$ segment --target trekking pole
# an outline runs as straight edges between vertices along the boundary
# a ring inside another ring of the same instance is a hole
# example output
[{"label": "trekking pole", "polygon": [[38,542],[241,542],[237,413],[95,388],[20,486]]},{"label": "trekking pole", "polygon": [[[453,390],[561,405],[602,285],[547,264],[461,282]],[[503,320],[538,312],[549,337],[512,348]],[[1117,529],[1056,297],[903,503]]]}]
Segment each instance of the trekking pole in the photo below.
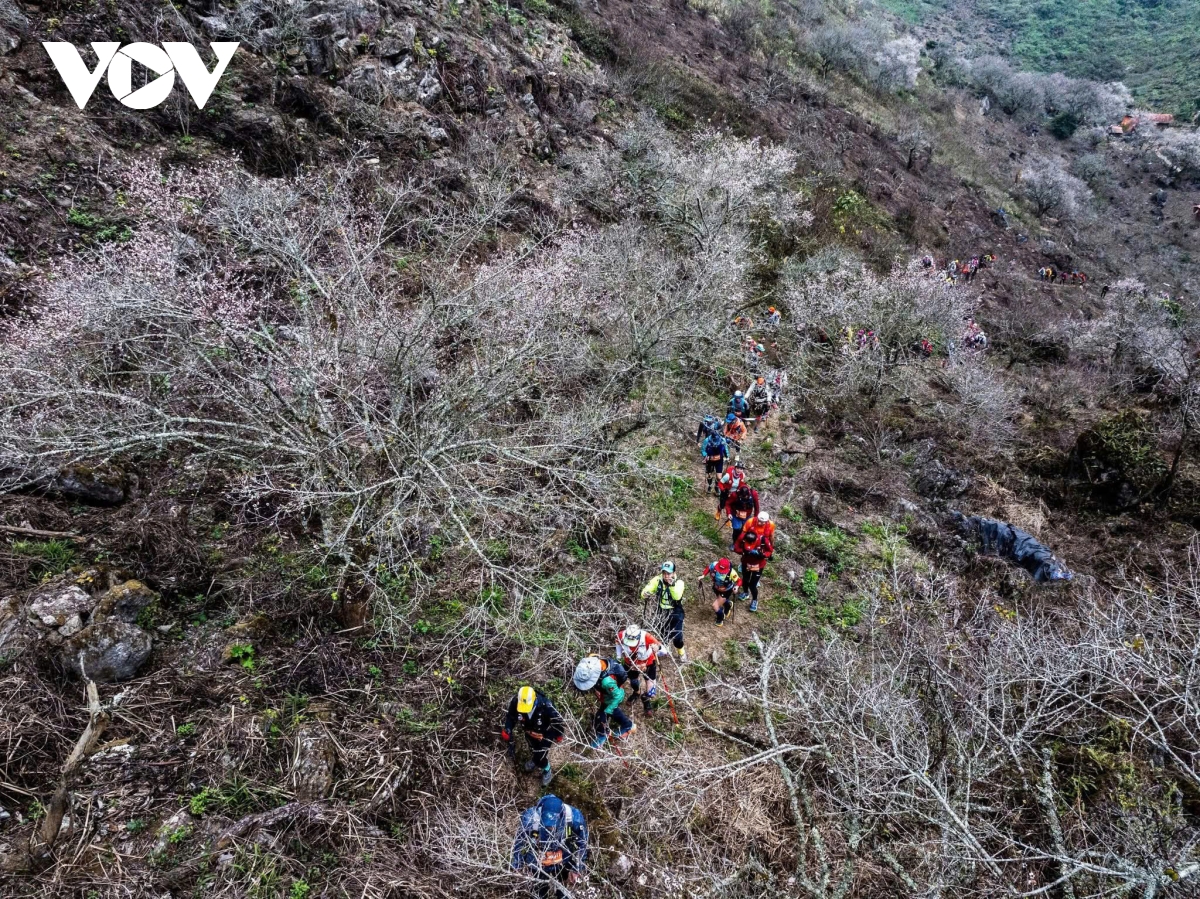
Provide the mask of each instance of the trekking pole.
[{"label": "trekking pole", "polygon": [[667,696],[669,706],[673,720],[676,726],[680,725],[679,719],[678,719],[674,705],[672,695],[664,680],[662,682],[663,689]]},{"label": "trekking pole", "polygon": [[628,770],[631,770],[629,763],[620,749],[616,742],[616,737],[610,732],[609,737],[607,742],[612,748],[614,752],[622,762],[623,766]]}]

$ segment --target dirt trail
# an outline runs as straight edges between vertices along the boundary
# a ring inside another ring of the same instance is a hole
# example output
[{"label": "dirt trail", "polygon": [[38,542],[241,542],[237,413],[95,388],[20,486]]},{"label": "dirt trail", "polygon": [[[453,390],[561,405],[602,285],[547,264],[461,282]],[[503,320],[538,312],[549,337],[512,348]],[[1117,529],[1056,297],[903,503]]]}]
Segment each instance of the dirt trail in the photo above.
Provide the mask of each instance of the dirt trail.
[{"label": "dirt trail", "polygon": [[[686,584],[684,601],[686,662],[680,665],[673,651],[670,659],[660,661],[660,683],[679,696],[695,684],[697,664],[716,665],[714,657],[730,641],[742,646],[752,641],[753,633],[771,618],[768,611],[777,600],[766,580],[760,590],[760,613],[749,613],[749,601],[735,603],[735,610],[720,628],[716,624],[712,606],[713,596],[710,580],[699,586],[696,578],[710,562],[725,556],[736,566],[739,558],[729,549],[733,534],[727,525],[720,528],[721,546],[717,546],[695,523],[702,517],[715,525],[716,496],[704,493],[705,477],[703,464],[689,445],[687,451],[689,463],[681,474],[692,479],[694,491],[686,511],[680,511],[670,527],[656,535],[656,544],[663,559],[673,559]],[[764,509],[769,497],[758,476],[766,467],[758,452],[761,442],[768,436],[778,440],[777,419],[773,418],[743,443],[742,457],[750,474],[750,483],[758,489]],[[640,728],[631,740],[617,744],[622,754],[635,755],[643,750],[656,751],[654,744],[659,738],[647,727],[640,704],[635,702],[625,708]],[[654,713],[657,723],[671,722],[671,710],[661,693],[662,699]],[[652,603],[647,605],[644,625],[662,638]],[[683,726],[689,726],[685,705],[677,700],[676,711]],[[642,607],[638,598],[638,615]]]}]

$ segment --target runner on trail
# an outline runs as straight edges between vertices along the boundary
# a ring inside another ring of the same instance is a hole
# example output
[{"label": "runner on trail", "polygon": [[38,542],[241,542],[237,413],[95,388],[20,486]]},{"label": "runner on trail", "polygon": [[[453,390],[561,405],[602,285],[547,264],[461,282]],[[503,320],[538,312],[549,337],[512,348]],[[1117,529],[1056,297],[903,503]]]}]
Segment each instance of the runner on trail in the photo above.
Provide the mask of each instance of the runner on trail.
[{"label": "runner on trail", "polygon": [[778,408],[781,403],[788,384],[788,376],[786,370],[782,369],[773,370],[768,380],[770,396],[770,406]]},{"label": "runner on trail", "polygon": [[732,468],[724,472],[717,482],[719,492],[717,510],[715,517],[719,520],[727,504],[730,494],[737,491],[740,486],[747,482],[747,477],[742,461],[735,461]]},{"label": "runner on trail", "polygon": [[584,874],[588,855],[588,828],[583,813],[552,794],[541,798],[536,804],[522,813],[512,852],[511,867],[515,872],[535,877],[540,881],[535,893],[540,899],[547,899],[563,894],[560,884],[575,885]]},{"label": "runner on trail", "polygon": [[735,544],[735,551],[741,554],[741,569],[745,582],[742,598],[748,594],[752,599],[749,612],[758,612],[758,587],[766,564],[773,554],[775,527],[767,512],[763,511],[757,514],[756,518],[742,529]]},{"label": "runner on trail", "polygon": [[759,492],[744,482],[737,490],[730,493],[724,512],[732,525],[734,545],[748,520],[759,514]]},{"label": "runner on trail", "polygon": [[754,383],[750,385],[745,394],[749,409],[749,413],[753,422],[753,428],[757,431],[760,420],[765,420],[769,412],[770,404],[770,392],[767,386],[765,377],[760,375],[756,378]]},{"label": "runner on trail", "polygon": [[595,735],[590,744],[591,748],[598,749],[605,745],[609,738],[608,719],[612,717],[618,727],[612,735],[621,740],[636,731],[636,726],[620,707],[625,698],[623,686],[627,679],[627,672],[619,662],[593,654],[582,659],[576,667],[572,682],[575,688],[582,692],[594,691],[598,702],[598,708],[593,720]]},{"label": "runner on trail", "polygon": [[705,461],[706,489],[706,494],[717,491],[717,481],[723,472],[726,459],[728,458],[728,446],[724,437],[719,434],[707,436],[702,447],[702,455]]},{"label": "runner on trail", "polygon": [[532,758],[523,765],[526,772],[542,771],[542,786],[548,786],[554,776],[549,762],[549,755],[552,744],[562,742],[565,732],[564,721],[549,699],[538,693],[530,686],[522,686],[510,702],[500,738],[506,743],[508,756],[515,759],[515,745],[512,736],[518,724],[523,728],[531,753]]},{"label": "runner on trail", "polygon": [[650,580],[642,590],[641,596],[644,600],[654,596],[657,602],[658,613],[661,623],[658,630],[676,649],[679,661],[686,661],[686,653],[684,647],[684,611],[682,602],[685,586],[683,580],[677,578],[674,562],[668,561],[662,564],[659,574]]},{"label": "runner on trail", "polygon": [[749,404],[742,391],[738,389],[731,398],[727,407],[727,413],[732,414],[743,420],[749,411]]},{"label": "runner on trail", "polygon": [[727,616],[733,613],[734,596],[741,590],[742,580],[738,572],[734,570],[729,558],[722,558],[709,565],[698,579],[699,584],[703,586],[704,578],[711,576],[714,595],[713,607],[716,627],[722,627]]},{"label": "runner on trail", "polygon": [[722,435],[733,448],[735,458],[740,454],[741,444],[747,436],[747,429],[744,421],[731,411],[726,417],[722,431]]},{"label": "runner on trail", "polygon": [[697,446],[701,446],[704,440],[709,436],[715,434],[720,434],[722,430],[722,421],[718,416],[712,415],[706,415],[699,425],[697,431],[695,441]]},{"label": "runner on trail", "polygon": [[[631,623],[617,633],[615,658],[627,669],[631,690],[628,697],[629,702],[640,695],[645,715],[649,717],[652,713],[652,700],[657,696],[657,660],[660,655],[669,655],[668,649],[654,635]],[[640,684],[642,675],[646,678],[647,688],[644,694],[640,694]]]}]

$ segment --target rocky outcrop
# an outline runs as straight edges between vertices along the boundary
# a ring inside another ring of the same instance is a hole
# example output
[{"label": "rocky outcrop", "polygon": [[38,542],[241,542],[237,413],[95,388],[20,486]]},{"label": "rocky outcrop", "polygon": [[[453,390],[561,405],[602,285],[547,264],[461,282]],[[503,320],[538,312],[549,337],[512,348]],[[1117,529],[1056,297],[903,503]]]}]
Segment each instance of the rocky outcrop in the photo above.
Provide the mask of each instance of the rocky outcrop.
[{"label": "rocky outcrop", "polygon": [[0,58],[17,50],[28,33],[29,21],[12,0],[0,0]]},{"label": "rocky outcrop", "polygon": [[117,682],[131,679],[150,656],[153,647],[150,635],[135,625],[117,618],[104,618],[88,626],[68,640],[64,648],[64,662],[67,668],[80,677],[99,682]]},{"label": "rocky outcrop", "polygon": [[938,499],[947,499],[961,496],[970,489],[971,479],[969,475],[956,469],[944,465],[941,461],[934,459],[921,466],[915,474],[915,487],[922,496]]},{"label": "rocky outcrop", "polygon": [[0,665],[10,664],[31,649],[42,648],[57,655],[62,667],[81,678],[101,682],[116,682],[133,678],[152,653],[152,637],[137,624],[140,613],[158,599],[157,595],[140,581],[129,579],[121,572],[109,569],[93,568],[64,575],[36,589],[24,603],[11,596],[0,602]]}]

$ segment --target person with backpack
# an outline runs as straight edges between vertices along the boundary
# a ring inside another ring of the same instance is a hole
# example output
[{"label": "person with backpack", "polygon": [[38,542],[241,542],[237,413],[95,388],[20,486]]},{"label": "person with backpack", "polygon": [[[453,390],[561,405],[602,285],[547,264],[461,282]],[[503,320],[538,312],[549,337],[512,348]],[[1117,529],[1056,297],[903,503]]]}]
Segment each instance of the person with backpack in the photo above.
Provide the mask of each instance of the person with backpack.
[{"label": "person with backpack", "polygon": [[595,735],[589,746],[594,749],[602,748],[609,739],[608,718],[612,718],[617,726],[614,736],[619,739],[624,739],[636,732],[636,724],[620,709],[626,694],[623,686],[628,678],[627,672],[619,662],[596,655],[590,655],[581,660],[574,671],[573,686],[581,692],[594,691],[599,704],[593,720]]},{"label": "person with backpack", "polygon": [[684,611],[682,602],[685,589],[685,583],[677,577],[674,562],[666,561],[661,566],[660,573],[649,581],[641,592],[641,598],[646,599],[654,597],[657,603],[658,614],[662,623],[658,630],[675,648],[680,662],[686,661],[686,653],[684,647]]},{"label": "person with backpack", "polygon": [[749,404],[741,390],[736,390],[727,407],[727,414],[732,414],[740,419],[744,419],[749,412]]},{"label": "person with backpack", "polygon": [[745,422],[731,411],[727,416],[722,431],[722,435],[733,449],[735,456],[740,454],[741,444],[747,436],[747,430]]},{"label": "person with backpack", "polygon": [[766,564],[773,554],[775,527],[767,512],[762,511],[742,529],[735,543],[735,551],[741,555],[741,570],[745,583],[741,598],[752,597],[749,612],[758,612],[758,587]]},{"label": "person with backpack", "polygon": [[[631,624],[617,632],[615,659],[627,669],[631,689],[628,696],[629,701],[640,696],[645,714],[648,718],[652,713],[652,700],[657,696],[657,657],[668,655],[668,651],[654,635],[635,625]],[[641,678],[644,674],[648,686],[644,694],[640,690]]]},{"label": "person with backpack", "polygon": [[747,521],[759,514],[759,493],[747,483],[742,483],[736,490],[730,493],[725,509],[725,515],[730,521],[733,532],[733,540],[735,547],[738,538]]},{"label": "person with backpack", "polygon": [[717,481],[723,472],[725,463],[728,456],[728,448],[725,438],[719,434],[712,434],[705,439],[702,449],[702,454],[705,461],[706,495],[716,490]]},{"label": "person with backpack", "polygon": [[753,420],[753,426],[756,431],[760,420],[764,420],[768,416],[770,405],[770,392],[767,386],[765,377],[760,375],[748,389],[745,395],[748,403],[749,413]]},{"label": "person with backpack", "polygon": [[741,486],[747,482],[747,477],[743,463],[739,460],[735,460],[732,467],[721,475],[717,482],[718,494],[717,511],[715,517],[718,521],[728,502],[730,495],[738,490]]},{"label": "person with backpack", "polygon": [[732,614],[734,598],[742,586],[742,580],[738,572],[733,570],[729,558],[722,558],[709,565],[698,579],[698,583],[702,586],[705,578],[711,576],[714,596],[713,606],[716,627],[722,627],[727,616]]},{"label": "person with backpack", "polygon": [[705,415],[698,427],[696,435],[696,446],[701,446],[706,438],[713,435],[719,435],[722,431],[722,421],[716,415]]},{"label": "person with backpack", "polygon": [[500,738],[506,743],[509,757],[515,759],[515,744],[513,740],[513,733],[519,724],[523,730],[531,753],[531,759],[524,764],[525,772],[542,771],[542,786],[548,786],[554,777],[549,761],[549,753],[553,744],[562,742],[565,734],[565,725],[562,717],[547,697],[541,695],[530,686],[522,686],[510,702]]},{"label": "person with backpack", "polygon": [[588,827],[583,813],[551,794],[541,798],[537,803],[522,814],[512,852],[511,867],[516,873],[533,877],[540,881],[536,893],[542,899],[562,894],[561,883],[571,887],[578,882],[584,874],[588,856]]}]

